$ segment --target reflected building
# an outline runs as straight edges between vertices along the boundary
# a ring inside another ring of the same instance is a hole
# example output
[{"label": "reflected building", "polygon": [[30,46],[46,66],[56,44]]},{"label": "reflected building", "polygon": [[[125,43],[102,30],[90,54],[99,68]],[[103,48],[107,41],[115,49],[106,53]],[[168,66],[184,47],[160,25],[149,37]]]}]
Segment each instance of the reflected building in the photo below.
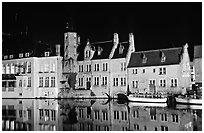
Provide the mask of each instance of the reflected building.
[{"label": "reflected building", "polygon": [[5,131],[54,131],[58,130],[59,121],[58,120],[58,105],[56,101],[52,100],[34,100],[28,99],[30,100],[18,99],[3,99],[2,103],[2,130]]}]

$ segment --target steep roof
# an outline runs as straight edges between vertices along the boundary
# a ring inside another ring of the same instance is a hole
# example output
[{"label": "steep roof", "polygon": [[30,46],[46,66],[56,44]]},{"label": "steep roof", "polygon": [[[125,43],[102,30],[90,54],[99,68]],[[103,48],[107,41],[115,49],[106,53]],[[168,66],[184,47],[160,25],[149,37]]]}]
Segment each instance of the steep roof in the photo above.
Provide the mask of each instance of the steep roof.
[{"label": "steep roof", "polygon": [[202,45],[196,45],[198,46],[194,46],[194,58],[202,58]]},{"label": "steep roof", "polygon": [[[108,59],[114,44],[112,43],[114,42],[108,42],[104,43],[101,43],[91,44],[94,48],[95,46],[95,50],[92,60],[103,59]],[[99,52],[101,48],[101,54],[98,54],[98,50]]]},{"label": "steep roof", "polygon": [[[163,49],[153,50],[145,51],[135,52],[131,54],[131,57],[128,66],[129,68],[134,67],[139,67],[154,66],[169,65],[178,64],[180,63],[180,59],[182,52],[182,47],[178,47],[180,48],[173,48]],[[163,62],[161,62],[162,53],[164,56],[165,54],[166,60]],[[147,58],[146,63],[143,63],[143,57],[145,54],[146,60]]]},{"label": "steep roof", "polygon": [[[125,58],[127,54],[129,46],[129,43],[127,42],[123,42],[125,43],[119,43],[116,49],[115,50],[114,54],[112,58],[113,59],[121,58]],[[124,49],[123,50],[120,54],[120,48]]]}]

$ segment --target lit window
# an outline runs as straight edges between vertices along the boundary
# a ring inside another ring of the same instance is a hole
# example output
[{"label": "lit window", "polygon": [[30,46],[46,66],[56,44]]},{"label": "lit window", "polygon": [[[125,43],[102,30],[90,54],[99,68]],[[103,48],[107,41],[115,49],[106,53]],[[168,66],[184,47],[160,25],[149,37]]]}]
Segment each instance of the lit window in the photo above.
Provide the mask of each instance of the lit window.
[{"label": "lit window", "polygon": [[50,54],[50,52],[45,52],[45,57],[48,57]]},{"label": "lit window", "polygon": [[6,55],[5,54],[4,59],[8,59],[8,56]]},{"label": "lit window", "polygon": [[23,53],[19,53],[19,58],[22,58],[23,57]]},{"label": "lit window", "polygon": [[13,63],[11,65],[11,74],[14,74],[15,70],[15,67]]},{"label": "lit window", "polygon": [[30,53],[25,53],[25,57],[29,57],[30,55]]},{"label": "lit window", "polygon": [[13,55],[9,55],[9,58],[12,59],[13,59]]}]

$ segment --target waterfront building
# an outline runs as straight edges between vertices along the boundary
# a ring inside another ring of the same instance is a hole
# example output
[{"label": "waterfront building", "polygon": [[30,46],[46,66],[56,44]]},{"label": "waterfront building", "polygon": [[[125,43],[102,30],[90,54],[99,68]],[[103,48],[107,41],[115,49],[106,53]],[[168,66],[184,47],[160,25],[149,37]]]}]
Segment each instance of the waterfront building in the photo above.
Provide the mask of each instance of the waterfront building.
[{"label": "waterfront building", "polygon": [[[2,66],[2,97],[5,98],[25,98],[48,97],[52,98],[57,97],[59,90],[58,90],[60,83],[62,72],[62,58],[58,52],[58,55],[57,55],[49,50],[47,50],[40,53],[38,54],[40,55],[36,55],[31,51],[27,52],[23,52],[16,54],[5,54],[3,55]],[[55,49],[59,52],[57,48]]]},{"label": "waterfront building", "polygon": [[182,47],[163,49],[144,51],[135,52],[131,54],[131,57],[128,66],[128,82],[130,91],[133,93],[137,92],[138,93],[162,93],[164,94],[169,92],[178,93],[183,93],[187,90],[185,89],[190,89],[191,84],[191,80],[190,61],[188,53],[188,46],[187,44]]},{"label": "waterfront building", "polygon": [[[195,75],[195,84],[197,88],[201,88],[202,87],[202,45],[196,45],[198,46],[194,46],[194,56],[193,63]],[[203,89],[199,89],[201,90]]]},{"label": "waterfront building", "polygon": [[[81,40],[77,36],[75,32],[65,32],[64,62],[64,72],[69,70],[66,69],[72,70],[72,72],[77,72],[76,79],[72,82],[76,83],[71,85],[75,90],[72,91],[74,95],[88,95],[102,97],[106,97],[106,94],[113,96],[117,95],[119,93],[126,93],[127,87],[127,65],[129,61],[131,53],[135,51],[134,44],[134,37],[132,33],[129,34],[129,41],[125,42],[119,42],[119,38],[117,33],[114,34],[113,40],[103,41],[99,42],[95,42],[91,43],[88,39],[86,46],[80,44],[77,40]],[[65,80],[73,80],[68,75]],[[68,52],[68,48],[71,52]]]}]

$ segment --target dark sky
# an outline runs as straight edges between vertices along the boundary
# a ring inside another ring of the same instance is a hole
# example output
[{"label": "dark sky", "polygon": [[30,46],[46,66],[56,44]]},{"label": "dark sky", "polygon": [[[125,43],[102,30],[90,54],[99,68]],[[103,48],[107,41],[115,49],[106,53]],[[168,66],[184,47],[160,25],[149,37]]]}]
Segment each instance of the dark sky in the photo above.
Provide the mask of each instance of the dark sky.
[{"label": "dark sky", "polygon": [[193,45],[201,45],[202,41],[202,2],[188,3],[157,3],[159,2],[151,3],[137,3],[139,2],[132,3],[128,2],[126,3],[122,2],[114,3],[92,3],[88,2],[84,3],[69,3],[71,2],[64,3],[60,2],[40,3],[30,3],[32,2],[24,3],[20,2],[16,3],[10,3],[2,2],[2,27],[4,33],[11,33],[15,28],[15,14],[18,13],[17,18],[19,25],[28,25],[28,29],[29,33],[32,37],[33,41],[42,40],[50,45],[59,44],[63,44],[63,34],[67,21],[73,25],[74,29],[78,32],[84,42],[88,37],[91,42],[95,41],[112,40],[114,31],[115,32],[119,33],[119,39],[123,41],[128,40],[128,35],[131,31],[135,36],[135,44],[137,50],[143,50],[181,46],[188,42],[191,49]]}]

